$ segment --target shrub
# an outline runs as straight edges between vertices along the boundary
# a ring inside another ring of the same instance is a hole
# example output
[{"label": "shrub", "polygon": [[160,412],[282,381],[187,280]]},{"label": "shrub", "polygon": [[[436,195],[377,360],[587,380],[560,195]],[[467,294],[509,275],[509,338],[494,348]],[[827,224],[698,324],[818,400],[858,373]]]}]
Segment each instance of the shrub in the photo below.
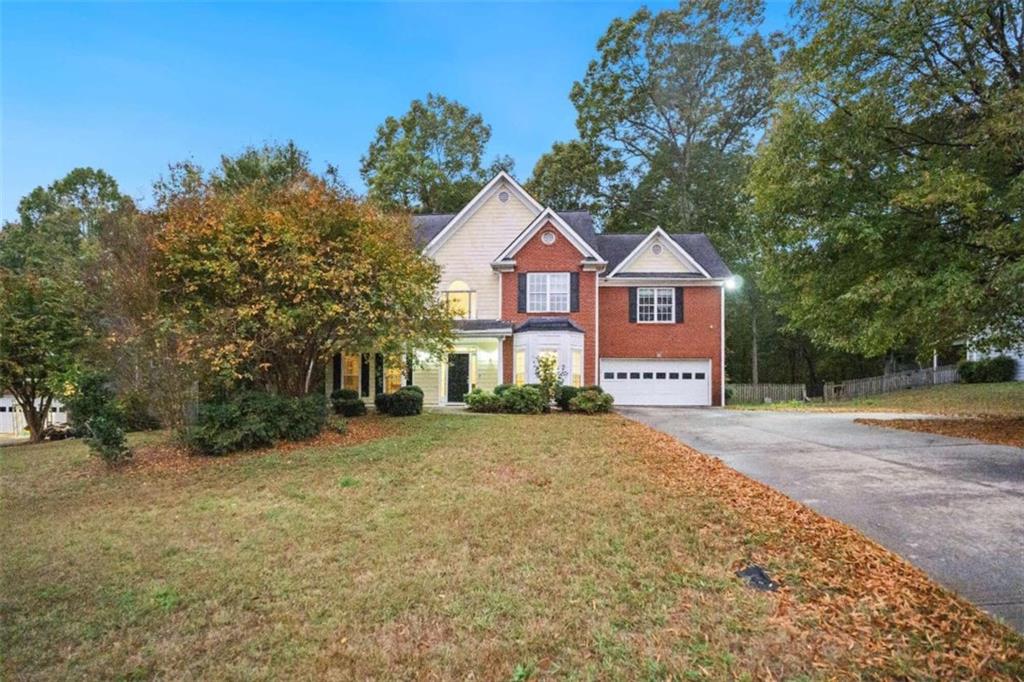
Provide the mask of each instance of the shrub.
[{"label": "shrub", "polygon": [[589,390],[583,390],[570,400],[570,409],[575,412],[582,412],[588,414],[606,413],[610,411],[613,403],[613,397],[606,393]]},{"label": "shrub", "polygon": [[586,385],[579,388],[580,391],[590,391],[598,393],[605,393],[602,387],[598,385]]},{"label": "shrub", "polygon": [[976,361],[964,361],[959,364],[960,381],[964,383],[992,383],[1012,381],[1015,377],[1016,367],[1016,361],[1012,358],[1005,356],[1000,356]]},{"label": "shrub", "polygon": [[569,404],[572,398],[576,396],[580,391],[582,389],[572,386],[562,385],[556,394],[555,399],[556,405],[562,410],[567,411],[571,408]]},{"label": "shrub", "polygon": [[515,384],[499,384],[494,388],[493,393],[498,396],[502,396],[507,389],[515,387]]},{"label": "shrub", "polygon": [[562,385],[565,372],[558,370],[557,357],[551,354],[538,355],[535,361],[535,372],[539,380],[538,388],[544,401],[545,411],[549,411],[551,402],[557,397],[559,389]]},{"label": "shrub", "polygon": [[159,420],[150,411],[149,402],[145,396],[140,393],[131,393],[124,397],[120,402],[123,415],[123,427],[128,431],[143,431],[159,429],[161,425]]},{"label": "shrub", "polygon": [[299,398],[279,397],[280,401],[277,438],[295,441],[310,438],[320,433],[323,429],[326,422],[327,414],[326,399],[321,393],[313,393]]},{"label": "shrub", "polygon": [[408,388],[402,388],[391,395],[389,410],[389,414],[396,417],[417,415],[422,412],[423,402],[423,396],[422,391],[412,390]]},{"label": "shrub", "polygon": [[196,422],[183,432],[183,440],[189,448],[202,454],[221,455],[231,452],[269,446],[278,440],[300,440],[314,436],[322,430],[326,421],[326,405],[322,394],[312,394],[299,398],[279,396],[259,391],[244,391],[199,405]]},{"label": "shrub", "polygon": [[501,395],[502,407],[503,412],[526,414],[541,414],[547,407],[548,403],[537,388],[528,385],[519,387],[510,387]]},{"label": "shrub", "polygon": [[340,435],[346,435],[348,432],[348,423],[345,418],[336,415],[332,415],[326,418],[326,428]]},{"label": "shrub", "polygon": [[392,403],[393,393],[377,393],[374,399],[374,403],[376,410],[379,414],[388,414]]},{"label": "shrub", "polygon": [[94,453],[110,466],[118,464],[131,457],[131,451],[127,446],[124,431],[119,424],[117,418],[110,415],[100,414],[91,419],[88,424],[89,435],[85,439],[86,443]]},{"label": "shrub", "polygon": [[331,404],[335,413],[348,417],[352,417],[365,415],[367,411],[365,403],[361,399],[357,391],[350,389],[340,389],[332,392],[331,397]]},{"label": "shrub", "polygon": [[417,392],[422,396],[425,395],[423,391],[419,386],[415,385],[411,385],[403,387],[399,390],[405,390]]},{"label": "shrub", "polygon": [[503,396],[476,388],[465,396],[465,401],[467,406],[470,411],[482,413],[496,413],[502,411],[503,403]]}]

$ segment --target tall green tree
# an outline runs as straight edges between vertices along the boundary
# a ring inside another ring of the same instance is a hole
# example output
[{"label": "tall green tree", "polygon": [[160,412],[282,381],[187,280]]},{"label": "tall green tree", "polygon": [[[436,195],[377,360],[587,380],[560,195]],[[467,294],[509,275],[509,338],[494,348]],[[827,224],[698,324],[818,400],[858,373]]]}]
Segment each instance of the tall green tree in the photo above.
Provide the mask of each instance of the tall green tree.
[{"label": "tall green tree", "polygon": [[1024,93],[1024,9],[1019,2],[996,0],[809,0],[799,4],[801,46],[788,56],[773,124],[761,148],[750,185],[762,223],[769,229],[767,284],[780,295],[781,311],[815,342],[874,356],[911,344],[925,354],[959,340],[981,338],[998,347],[1024,340]]},{"label": "tall green tree", "polygon": [[426,100],[414,100],[407,112],[398,118],[390,116],[378,127],[375,138],[361,161],[361,174],[367,186],[370,199],[390,208],[400,208],[423,213],[453,212],[462,208],[480,188],[490,175],[500,170],[511,171],[513,163],[509,157],[499,157],[488,168],[483,162],[485,149],[491,135],[491,128],[476,114],[460,103],[440,95],[428,94]]},{"label": "tall green tree", "polygon": [[[619,170],[621,175],[604,180],[634,188],[623,209],[604,217],[606,229],[617,231],[644,231],[658,224],[671,230],[704,231],[715,236],[733,229],[745,179],[746,158],[767,118],[775,60],[767,40],[758,32],[763,6],[755,0],[715,3],[687,0],[678,9],[654,13],[644,7],[627,19],[615,19],[598,43],[599,57],[591,62],[582,81],[575,83],[570,96],[578,111],[577,125],[582,142],[600,154],[602,165]],[[724,250],[732,245],[717,239]]]},{"label": "tall green tree", "polygon": [[131,201],[119,192],[116,182],[104,171],[87,168],[77,168],[47,187],[37,187],[19,202],[19,222],[6,224],[0,234],[0,390],[11,391],[26,418],[32,440],[40,440],[52,400],[63,392],[63,381],[82,360],[98,323],[93,297],[87,296],[86,275],[87,264],[95,255],[94,243],[110,212],[131,207]]},{"label": "tall green tree", "polygon": [[613,159],[609,155],[591,147],[579,140],[573,140],[566,142],[555,142],[550,150],[539,158],[525,187],[543,204],[562,210],[586,210],[596,215],[606,215],[613,211],[623,193],[623,188],[614,184],[614,180],[622,171],[621,163]]}]

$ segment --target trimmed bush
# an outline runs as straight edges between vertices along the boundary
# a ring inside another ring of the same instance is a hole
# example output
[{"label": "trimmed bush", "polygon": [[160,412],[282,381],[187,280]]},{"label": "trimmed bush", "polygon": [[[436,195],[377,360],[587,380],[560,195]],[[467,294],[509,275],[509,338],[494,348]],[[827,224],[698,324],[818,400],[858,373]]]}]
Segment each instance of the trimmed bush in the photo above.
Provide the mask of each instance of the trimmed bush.
[{"label": "trimmed bush", "polygon": [[423,395],[422,391],[416,390],[411,390],[407,387],[398,390],[391,395],[389,407],[389,414],[396,417],[411,416],[421,414],[423,405]]},{"label": "trimmed bush", "polygon": [[422,397],[424,394],[423,390],[419,386],[415,385],[411,385],[407,386],[403,386],[400,390],[406,390],[418,392]]},{"label": "trimmed bush", "polygon": [[613,403],[613,397],[606,393],[589,390],[583,390],[570,400],[570,409],[575,412],[581,412],[587,414],[591,414],[606,413],[610,411]]},{"label": "trimmed bush", "polygon": [[1016,361],[1012,358],[1005,356],[999,356],[975,361],[964,361],[959,364],[960,382],[965,383],[995,383],[1013,381],[1016,371]]},{"label": "trimmed bush", "polygon": [[476,388],[466,395],[465,400],[467,406],[470,411],[482,413],[496,413],[502,411],[503,403],[503,396]]},{"label": "trimmed bush", "polygon": [[374,403],[376,410],[379,414],[389,414],[393,395],[392,393],[378,393],[374,399]]},{"label": "trimmed bush", "polygon": [[580,391],[590,391],[598,393],[605,393],[602,387],[598,385],[586,385],[579,388]]},{"label": "trimmed bush", "polygon": [[366,405],[361,399],[357,391],[350,389],[340,389],[332,392],[331,397],[331,404],[335,413],[348,417],[352,417],[365,415],[367,411]]},{"label": "trimmed bush", "polygon": [[581,389],[573,386],[562,385],[559,388],[555,396],[555,402],[560,409],[567,412],[570,408],[570,400],[577,395]]},{"label": "trimmed bush", "polygon": [[495,387],[493,391],[494,395],[499,396],[503,395],[506,390],[515,386],[515,384],[500,384]]},{"label": "trimmed bush", "polygon": [[110,466],[119,464],[131,457],[131,451],[127,446],[124,430],[120,426],[116,417],[101,414],[91,419],[88,424],[89,435],[85,438],[85,442],[94,453]]},{"label": "trimmed bush", "polygon": [[312,394],[299,398],[279,396],[259,391],[243,391],[230,396],[199,405],[196,422],[182,433],[183,440],[190,449],[201,454],[217,455],[269,446],[278,440],[300,440],[314,436],[323,429],[327,416],[326,404],[322,395]]},{"label": "trimmed bush", "polygon": [[509,387],[501,396],[503,412],[523,414],[539,414],[545,411],[547,403],[540,391],[534,386]]}]

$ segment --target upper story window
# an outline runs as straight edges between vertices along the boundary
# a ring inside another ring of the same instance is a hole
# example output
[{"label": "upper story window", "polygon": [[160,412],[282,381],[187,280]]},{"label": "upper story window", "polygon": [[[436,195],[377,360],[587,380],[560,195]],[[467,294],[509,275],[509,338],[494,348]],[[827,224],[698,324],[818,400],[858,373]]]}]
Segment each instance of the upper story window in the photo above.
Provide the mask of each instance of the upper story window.
[{"label": "upper story window", "polygon": [[670,323],[674,322],[675,302],[675,288],[639,288],[637,292],[637,320],[643,323],[665,322]]},{"label": "upper story window", "polygon": [[570,273],[527,273],[527,312],[569,312],[570,304]]},{"label": "upper story window", "polygon": [[444,295],[449,312],[454,318],[461,319],[467,319],[471,318],[473,307],[473,299],[475,292],[469,289],[468,285],[459,279],[451,283]]}]

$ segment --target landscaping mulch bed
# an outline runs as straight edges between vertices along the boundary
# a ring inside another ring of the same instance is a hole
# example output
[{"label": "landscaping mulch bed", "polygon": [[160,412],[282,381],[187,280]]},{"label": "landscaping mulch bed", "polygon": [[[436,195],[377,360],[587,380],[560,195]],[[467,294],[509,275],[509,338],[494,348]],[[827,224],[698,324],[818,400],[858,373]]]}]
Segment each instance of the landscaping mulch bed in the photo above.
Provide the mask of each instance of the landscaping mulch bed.
[{"label": "landscaping mulch bed", "polygon": [[701,490],[728,503],[763,540],[750,546],[745,562],[769,567],[773,579],[781,583],[775,616],[778,627],[786,632],[792,646],[822,671],[830,670],[830,652],[846,651],[860,664],[849,677],[868,679],[919,678],[924,670],[926,679],[1020,679],[1024,672],[1024,643],[1012,630],[986,616],[979,609],[936,584],[921,571],[849,527],[820,515],[774,490],[727,467],[720,460],[702,454],[657,431],[634,422],[626,422],[619,433],[622,448],[631,447],[664,485],[677,490]]},{"label": "landscaping mulch bed", "polygon": [[865,418],[855,419],[857,423],[888,428],[930,433],[959,438],[967,438],[989,443],[1007,445],[1024,448],[1024,417],[978,417],[974,418],[916,419],[869,419]]},{"label": "landscaping mulch bed", "polygon": [[[190,471],[210,466],[230,466],[250,456],[268,454],[283,455],[312,448],[335,447],[348,447],[393,435],[398,430],[396,422],[385,417],[370,415],[347,420],[348,431],[344,434],[326,430],[313,438],[301,441],[279,443],[271,448],[231,454],[221,457],[194,455],[184,448],[172,442],[164,442],[136,447],[131,459],[119,468],[126,472],[157,473]],[[97,462],[98,468],[106,469]]]}]

